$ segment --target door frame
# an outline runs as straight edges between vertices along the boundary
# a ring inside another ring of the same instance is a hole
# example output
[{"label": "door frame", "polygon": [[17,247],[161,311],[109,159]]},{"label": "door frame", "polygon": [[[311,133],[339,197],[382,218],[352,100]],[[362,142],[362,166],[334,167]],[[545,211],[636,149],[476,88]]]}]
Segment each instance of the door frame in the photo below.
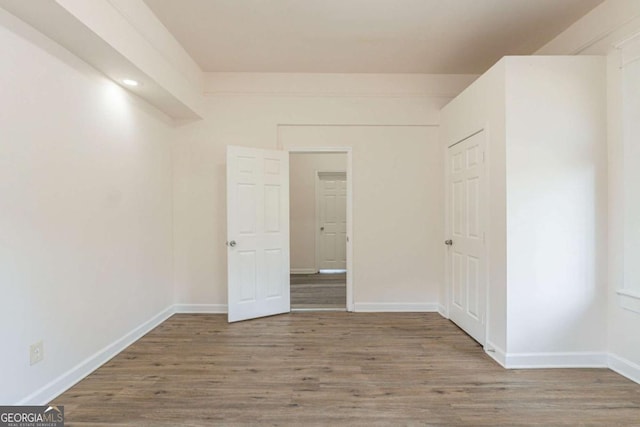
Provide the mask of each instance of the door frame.
[{"label": "door frame", "polygon": [[347,182],[346,171],[322,170],[315,170],[315,222],[316,230],[315,234],[316,242],[316,248],[315,267],[316,271],[320,271],[321,261],[321,250],[320,215],[320,205],[321,185],[321,174],[332,175],[344,175]]},{"label": "door frame", "polygon": [[[443,154],[445,175],[444,180],[445,210],[445,238],[449,240],[451,207],[449,182],[451,174],[450,167],[449,149],[454,146],[480,133],[484,134],[482,148],[484,153],[483,178],[480,193],[482,197],[481,210],[482,211],[485,254],[484,258],[485,294],[484,321],[484,343],[483,347],[485,351],[493,351],[493,346],[490,336],[490,330],[489,326],[491,318],[490,303],[490,261],[489,202],[490,192],[489,188],[490,172],[490,158],[489,154],[490,134],[490,128],[488,122],[484,124],[469,128],[464,136],[453,141],[446,141]],[[445,262],[445,277],[446,291],[444,295],[444,316],[450,320],[450,307],[452,303],[453,286],[452,279],[450,253],[447,246],[444,246]]]},{"label": "door frame", "polygon": [[[347,234],[346,261],[347,268],[346,279],[346,309],[350,312],[354,311],[354,300],[353,261],[353,220],[352,209],[353,205],[352,154],[352,147],[290,147],[286,150],[290,153],[337,153],[346,154],[347,159],[346,166],[347,192],[347,198],[346,202],[347,208],[346,218]],[[316,248],[316,268],[317,266],[317,250]]]}]

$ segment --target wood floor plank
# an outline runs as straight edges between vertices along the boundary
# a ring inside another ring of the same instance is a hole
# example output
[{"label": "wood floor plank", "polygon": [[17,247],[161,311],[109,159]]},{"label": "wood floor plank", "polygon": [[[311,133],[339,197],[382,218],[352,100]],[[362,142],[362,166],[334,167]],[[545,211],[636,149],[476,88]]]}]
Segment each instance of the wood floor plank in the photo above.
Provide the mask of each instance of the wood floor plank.
[{"label": "wood floor plank", "polygon": [[291,305],[292,309],[337,309],[346,310],[346,273],[338,274],[292,274],[290,277],[290,289]]},{"label": "wood floor plank", "polygon": [[446,319],[432,313],[333,313],[319,312],[290,314],[231,324],[227,324],[225,315],[175,315],[54,401],[65,406],[67,425],[109,426],[308,425],[452,425],[485,426],[549,425],[628,426],[640,425],[640,386],[606,369],[504,370],[488,357],[477,344]]}]

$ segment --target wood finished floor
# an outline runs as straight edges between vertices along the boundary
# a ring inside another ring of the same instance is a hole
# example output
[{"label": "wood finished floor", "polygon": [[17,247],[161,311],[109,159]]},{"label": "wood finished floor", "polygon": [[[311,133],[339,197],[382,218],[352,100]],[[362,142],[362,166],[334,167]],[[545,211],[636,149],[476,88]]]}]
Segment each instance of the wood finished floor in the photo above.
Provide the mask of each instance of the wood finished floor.
[{"label": "wood finished floor", "polygon": [[317,312],[289,314],[227,325],[225,315],[175,315],[78,384],[54,400],[55,404],[64,405],[67,425],[112,426],[304,425],[424,425],[445,426],[550,425],[640,426],[640,386],[606,369],[504,370],[483,353],[479,345],[438,314]]},{"label": "wood finished floor", "polygon": [[291,309],[327,309],[346,310],[346,274],[296,274],[291,276],[290,285]]}]

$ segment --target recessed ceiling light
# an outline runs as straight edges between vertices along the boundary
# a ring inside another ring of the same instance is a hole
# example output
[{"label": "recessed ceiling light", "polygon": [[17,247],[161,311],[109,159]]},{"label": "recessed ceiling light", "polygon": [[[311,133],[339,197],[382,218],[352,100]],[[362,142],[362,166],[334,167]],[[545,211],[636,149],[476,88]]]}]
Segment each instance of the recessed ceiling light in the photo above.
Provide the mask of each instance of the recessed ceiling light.
[{"label": "recessed ceiling light", "polygon": [[140,85],[141,84],[137,81],[132,79],[123,79],[122,82],[124,84],[131,87],[135,87]]}]

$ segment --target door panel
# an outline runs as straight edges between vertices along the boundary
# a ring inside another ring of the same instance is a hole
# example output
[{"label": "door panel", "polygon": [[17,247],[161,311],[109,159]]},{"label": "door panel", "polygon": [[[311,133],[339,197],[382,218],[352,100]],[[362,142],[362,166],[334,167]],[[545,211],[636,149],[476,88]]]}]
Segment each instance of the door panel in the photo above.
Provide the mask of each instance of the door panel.
[{"label": "door panel", "polygon": [[450,147],[448,151],[449,171],[448,192],[449,208],[448,233],[452,242],[448,250],[450,293],[449,317],[459,326],[480,343],[484,345],[485,337],[486,288],[483,203],[484,145],[485,133],[482,131]]},{"label": "door panel", "polygon": [[453,294],[453,304],[459,308],[462,309],[463,302],[462,297],[463,293],[462,284],[462,256],[459,252],[454,251],[452,255],[452,272]]},{"label": "door panel", "polygon": [[229,146],[227,150],[227,197],[228,279],[228,318],[230,322],[282,313],[290,311],[289,295],[289,198],[288,153],[284,152]]}]

